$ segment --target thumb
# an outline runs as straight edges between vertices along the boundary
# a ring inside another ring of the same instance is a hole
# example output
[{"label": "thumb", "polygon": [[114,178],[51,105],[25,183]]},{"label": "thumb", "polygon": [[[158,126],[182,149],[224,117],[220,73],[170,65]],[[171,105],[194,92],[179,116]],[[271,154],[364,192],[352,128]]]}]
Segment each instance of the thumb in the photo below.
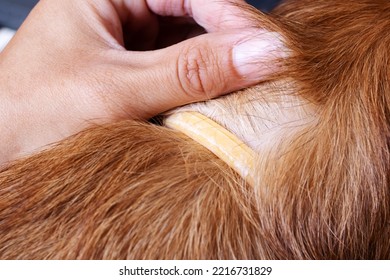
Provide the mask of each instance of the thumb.
[{"label": "thumb", "polygon": [[[284,56],[284,45],[279,33],[262,30],[255,33],[233,34],[217,33],[201,35],[161,50],[137,53],[139,75],[135,75],[138,81],[132,85],[139,88],[135,90],[141,94],[144,108],[139,107],[137,111],[143,117],[149,117],[173,108],[179,106],[193,102],[202,101],[246,87],[253,85],[266,79],[279,68],[278,60]],[[149,86],[145,90],[145,85]]]}]

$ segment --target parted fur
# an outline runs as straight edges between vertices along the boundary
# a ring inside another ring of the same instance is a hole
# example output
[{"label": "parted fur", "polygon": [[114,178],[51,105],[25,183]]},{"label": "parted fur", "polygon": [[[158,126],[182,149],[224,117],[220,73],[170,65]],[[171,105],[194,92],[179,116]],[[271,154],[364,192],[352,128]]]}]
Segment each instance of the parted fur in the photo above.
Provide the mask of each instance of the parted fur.
[{"label": "parted fur", "polygon": [[11,164],[0,172],[0,259],[285,259],[390,259],[390,157],[389,153],[390,135],[390,2],[377,0],[329,1],[296,0],[284,2],[269,16],[252,11],[253,25],[280,33],[285,38],[289,56],[281,72],[258,86],[209,102],[187,106],[178,110],[195,110],[207,115],[231,130],[258,152],[255,185],[250,186],[223,162],[203,147],[176,131],[148,123],[126,121],[90,128],[38,154]]}]

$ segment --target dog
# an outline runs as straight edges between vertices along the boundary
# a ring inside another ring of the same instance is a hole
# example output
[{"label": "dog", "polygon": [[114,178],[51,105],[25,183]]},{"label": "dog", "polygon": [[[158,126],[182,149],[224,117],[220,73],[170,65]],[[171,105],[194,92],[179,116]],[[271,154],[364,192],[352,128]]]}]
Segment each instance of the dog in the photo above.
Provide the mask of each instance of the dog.
[{"label": "dog", "polygon": [[283,3],[268,15],[252,10],[244,12],[251,15],[254,27],[267,30],[284,39],[287,57],[277,62],[283,64],[280,71],[261,84],[214,100],[188,105],[170,112],[168,117],[178,114],[196,112],[217,123],[234,135],[254,153],[251,181],[245,177],[205,146],[179,130],[170,128],[163,124],[128,120],[89,128],[39,153],[12,163],[0,172],[0,259],[390,259],[390,253],[390,16],[390,2],[382,0],[355,0],[346,2],[333,0],[290,0]]}]

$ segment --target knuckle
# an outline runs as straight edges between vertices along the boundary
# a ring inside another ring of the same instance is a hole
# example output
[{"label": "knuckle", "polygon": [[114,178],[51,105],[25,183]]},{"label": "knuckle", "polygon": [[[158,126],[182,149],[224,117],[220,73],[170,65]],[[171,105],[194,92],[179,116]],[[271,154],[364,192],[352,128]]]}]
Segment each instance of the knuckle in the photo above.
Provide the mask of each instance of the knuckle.
[{"label": "knuckle", "polygon": [[217,60],[214,54],[206,48],[201,48],[199,45],[194,47],[190,47],[184,50],[179,57],[177,66],[178,72],[177,76],[183,92],[192,98],[200,98],[206,95],[212,95],[217,92],[218,78],[214,70],[216,69]]}]

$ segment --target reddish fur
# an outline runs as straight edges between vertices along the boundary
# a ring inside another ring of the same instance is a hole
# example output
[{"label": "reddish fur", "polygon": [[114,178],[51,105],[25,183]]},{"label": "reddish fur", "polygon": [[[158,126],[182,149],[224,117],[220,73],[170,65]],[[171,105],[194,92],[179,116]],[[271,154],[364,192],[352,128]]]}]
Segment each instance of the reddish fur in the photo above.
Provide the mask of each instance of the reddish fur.
[{"label": "reddish fur", "polygon": [[[179,133],[162,127],[131,121],[126,121],[86,130],[46,151],[15,163],[0,172],[0,258],[133,259],[258,259],[390,259],[390,157],[389,153],[390,135],[390,2],[359,0],[346,2],[319,0],[301,0],[284,3],[270,16],[254,14],[254,24],[283,33],[292,56],[286,61],[286,71],[266,85],[273,84],[275,93],[284,92],[283,81],[292,80],[298,97],[315,107],[316,118],[290,137],[285,138],[275,151],[270,151],[259,164],[259,172],[262,176],[254,187],[250,187],[220,160],[204,148]],[[261,91],[262,85],[245,92]]]}]

